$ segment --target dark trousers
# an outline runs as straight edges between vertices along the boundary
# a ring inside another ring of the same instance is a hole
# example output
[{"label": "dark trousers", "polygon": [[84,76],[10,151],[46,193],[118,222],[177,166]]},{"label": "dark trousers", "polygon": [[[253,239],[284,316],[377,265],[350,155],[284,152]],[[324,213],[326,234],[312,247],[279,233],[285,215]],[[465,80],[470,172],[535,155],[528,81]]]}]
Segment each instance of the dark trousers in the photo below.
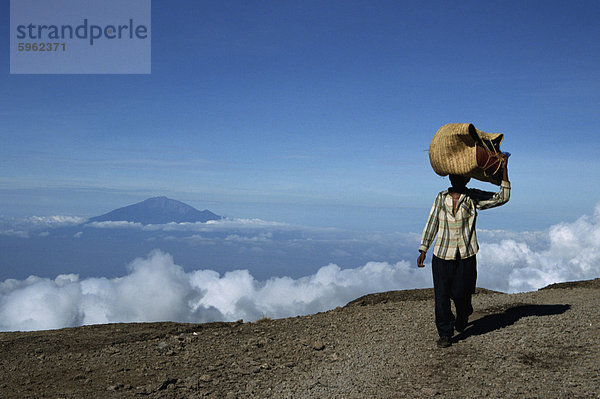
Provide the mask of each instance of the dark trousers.
[{"label": "dark trousers", "polygon": [[[477,274],[476,265],[476,255],[463,259],[446,260],[433,256],[432,262],[435,302],[435,320],[437,329],[440,336],[453,336],[455,322],[466,324],[469,316],[473,311],[471,301],[471,297],[475,290]],[[454,300],[457,316],[455,317],[451,310],[450,299]]]}]

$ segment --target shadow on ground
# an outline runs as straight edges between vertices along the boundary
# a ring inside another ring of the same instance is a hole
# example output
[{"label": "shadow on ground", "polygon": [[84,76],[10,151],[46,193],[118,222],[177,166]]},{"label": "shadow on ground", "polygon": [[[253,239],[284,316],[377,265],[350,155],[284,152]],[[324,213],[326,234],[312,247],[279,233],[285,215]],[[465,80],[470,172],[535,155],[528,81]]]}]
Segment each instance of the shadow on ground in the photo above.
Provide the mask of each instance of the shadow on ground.
[{"label": "shadow on ground", "polygon": [[472,321],[464,331],[453,338],[455,342],[466,339],[471,336],[476,335],[480,335],[512,325],[522,317],[539,316],[544,316],[561,314],[569,310],[571,306],[567,304],[544,305],[526,304],[506,308],[502,313],[493,313]]}]

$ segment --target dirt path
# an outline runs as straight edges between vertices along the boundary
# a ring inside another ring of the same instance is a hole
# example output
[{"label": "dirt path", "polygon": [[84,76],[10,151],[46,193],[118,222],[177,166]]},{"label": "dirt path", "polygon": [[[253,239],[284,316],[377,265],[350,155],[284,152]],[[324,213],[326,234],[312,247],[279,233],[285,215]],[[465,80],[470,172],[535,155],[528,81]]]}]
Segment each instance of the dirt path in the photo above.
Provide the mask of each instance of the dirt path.
[{"label": "dirt path", "polygon": [[214,323],[201,325],[168,323],[113,324],[24,333],[0,333],[0,397],[5,398],[292,398],[410,398],[418,397],[565,398],[600,398],[600,278],[596,280],[520,294],[481,292],[474,297],[475,314],[470,325],[449,349],[436,348],[431,293],[427,290],[403,291],[371,295],[342,308],[309,316],[249,323]]}]

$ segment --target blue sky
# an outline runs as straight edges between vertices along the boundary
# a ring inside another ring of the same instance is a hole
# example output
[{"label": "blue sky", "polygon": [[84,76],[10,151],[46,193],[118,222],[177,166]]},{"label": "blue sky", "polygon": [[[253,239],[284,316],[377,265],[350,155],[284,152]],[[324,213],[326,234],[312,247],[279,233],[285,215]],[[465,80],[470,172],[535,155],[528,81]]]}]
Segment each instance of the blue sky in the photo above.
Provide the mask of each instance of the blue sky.
[{"label": "blue sky", "polygon": [[[538,229],[591,212],[600,198],[598,163],[600,110],[600,3],[596,1],[460,2],[340,1],[181,1],[152,3],[152,73],[148,75],[9,75],[9,1],[0,2],[1,25],[0,60],[0,215],[5,216],[44,215],[95,215],[156,195],[165,195],[220,214],[314,225],[420,232],[435,193],[447,186],[447,180],[433,174],[426,155],[430,139],[438,128],[448,122],[473,122],[480,130],[505,133],[504,149],[511,152],[512,201],[494,212],[482,226],[521,230]],[[474,183],[478,187],[494,191],[494,185]]]}]

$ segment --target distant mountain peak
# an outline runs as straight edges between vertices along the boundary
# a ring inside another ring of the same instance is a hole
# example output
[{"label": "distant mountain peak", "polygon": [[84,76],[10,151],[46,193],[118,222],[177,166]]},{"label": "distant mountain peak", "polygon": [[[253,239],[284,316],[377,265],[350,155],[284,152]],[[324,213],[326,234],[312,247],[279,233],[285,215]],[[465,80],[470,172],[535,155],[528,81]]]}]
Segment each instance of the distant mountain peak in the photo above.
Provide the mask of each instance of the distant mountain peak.
[{"label": "distant mountain peak", "polygon": [[210,220],[217,220],[222,219],[222,216],[217,215],[208,210],[199,211],[195,208],[180,201],[171,199],[165,196],[156,196],[134,204],[117,209],[102,215],[90,218],[87,222],[120,221],[125,221],[146,224],[163,224],[173,222],[179,223],[186,222],[206,222]]}]

